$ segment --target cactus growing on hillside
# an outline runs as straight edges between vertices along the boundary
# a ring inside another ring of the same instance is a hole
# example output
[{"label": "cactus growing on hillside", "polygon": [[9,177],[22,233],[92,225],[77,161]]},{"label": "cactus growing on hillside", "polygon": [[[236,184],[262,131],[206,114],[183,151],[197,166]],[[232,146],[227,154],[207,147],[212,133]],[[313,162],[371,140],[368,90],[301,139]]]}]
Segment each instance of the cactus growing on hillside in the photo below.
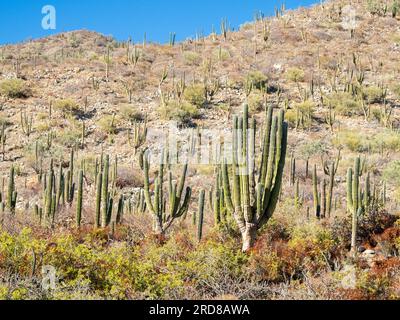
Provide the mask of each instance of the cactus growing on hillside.
[{"label": "cactus growing on hillside", "polygon": [[[165,163],[167,159],[168,149],[161,152],[160,167],[154,183],[154,195],[152,200],[150,192],[150,180],[149,175],[150,165],[149,152],[146,152],[143,156],[144,178],[144,191],[147,208],[154,217],[155,222],[154,226],[154,230],[156,234],[160,235],[164,234],[171,226],[176,219],[181,217],[187,213],[192,191],[190,187],[186,187],[185,195],[183,195],[188,168],[188,164],[184,164],[182,174],[178,185],[172,181],[172,173],[169,171],[168,178],[168,198],[164,200],[164,187]],[[168,211],[166,206],[164,202],[168,202]]]},{"label": "cactus growing on hillside", "polygon": [[233,189],[231,189],[227,160],[224,158],[223,171],[224,197],[227,209],[234,218],[242,235],[243,251],[247,251],[254,246],[258,230],[269,221],[275,210],[281,188],[283,174],[286,158],[288,125],[284,120],[284,113],[282,109],[278,116],[273,116],[273,106],[268,107],[263,140],[264,139],[258,182],[256,186],[255,167],[255,142],[256,122],[254,118],[251,122],[249,131],[249,123],[248,106],[245,104],[242,118],[235,116],[233,122],[233,165]]},{"label": "cactus growing on hillside", "polygon": [[198,241],[201,241],[203,233],[204,214],[205,193],[205,190],[201,190],[199,198],[198,211],[198,230],[197,235]]},{"label": "cactus growing on hillside", "polygon": [[352,224],[351,247],[352,251],[355,253],[357,249],[356,247],[357,243],[357,237],[358,217],[362,212],[362,204],[360,200],[360,185],[359,181],[360,177],[360,170],[361,162],[360,157],[356,157],[354,165],[354,172],[352,168],[348,168],[347,179],[347,205],[349,210],[352,214]]},{"label": "cactus growing on hillside", "polygon": [[83,171],[82,168],[79,172],[78,185],[77,206],[76,204],[76,224],[77,228],[80,228],[81,224],[82,215],[82,211],[83,193]]},{"label": "cactus growing on hillside", "polygon": [[321,214],[321,210],[320,199],[318,191],[318,184],[317,167],[318,166],[314,165],[312,180],[313,184],[313,198],[314,208],[314,212],[317,218],[320,218]]},{"label": "cactus growing on hillside", "polygon": [[15,211],[17,197],[17,193],[15,189],[15,170],[14,166],[11,166],[10,170],[8,186],[7,197],[7,201],[6,205],[8,210],[12,213],[16,212]]}]

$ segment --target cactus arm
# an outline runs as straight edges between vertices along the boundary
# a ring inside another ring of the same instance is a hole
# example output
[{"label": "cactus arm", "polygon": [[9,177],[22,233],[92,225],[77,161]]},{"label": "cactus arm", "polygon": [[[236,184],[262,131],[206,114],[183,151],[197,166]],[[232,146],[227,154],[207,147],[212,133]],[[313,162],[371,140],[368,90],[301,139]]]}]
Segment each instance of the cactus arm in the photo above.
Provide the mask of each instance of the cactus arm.
[{"label": "cactus arm", "polygon": [[259,182],[264,183],[266,178],[267,171],[267,167],[265,164],[269,163],[268,162],[270,139],[272,121],[273,117],[273,107],[271,106],[267,108],[266,117],[266,124],[264,133],[264,137],[261,163],[260,167],[260,171]]},{"label": "cactus arm", "polygon": [[[232,201],[231,190],[229,182],[228,170],[228,166],[226,162],[226,160],[225,159],[222,167],[223,181],[223,187],[225,196],[225,200],[227,207],[228,211],[232,214],[234,213],[234,206]],[[216,199],[213,200],[216,201]]]},{"label": "cactus arm", "polygon": [[146,203],[147,206],[149,211],[154,215],[156,215],[156,213],[153,204],[151,200],[150,191],[149,172],[149,155],[144,153],[143,158],[144,180],[144,192]]},{"label": "cactus arm", "polygon": [[276,208],[277,203],[279,198],[279,194],[281,190],[283,178],[284,169],[286,160],[287,147],[288,133],[288,124],[283,121],[283,111],[282,114],[282,123],[281,150],[280,157],[278,165],[277,175],[276,175],[274,187],[271,193],[270,201],[266,209],[263,213],[258,222],[258,228],[261,228],[271,217]]}]

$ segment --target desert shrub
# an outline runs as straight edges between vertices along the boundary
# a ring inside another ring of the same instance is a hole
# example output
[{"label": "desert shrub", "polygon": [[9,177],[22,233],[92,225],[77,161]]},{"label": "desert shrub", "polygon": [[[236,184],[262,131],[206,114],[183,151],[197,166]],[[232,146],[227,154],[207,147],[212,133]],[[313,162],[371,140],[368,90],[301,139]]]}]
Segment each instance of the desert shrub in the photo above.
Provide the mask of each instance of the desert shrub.
[{"label": "desert shrub", "polygon": [[144,120],[144,116],[143,115],[134,105],[128,104],[123,104],[119,106],[119,107],[121,118],[125,120],[126,121],[133,123],[135,122],[139,122]]},{"label": "desert shrub", "polygon": [[326,104],[331,105],[338,114],[347,116],[358,115],[361,113],[361,106],[360,102],[355,100],[353,96],[349,93],[343,92],[339,92],[337,93],[333,93],[328,96],[326,100]]},{"label": "desert shrub", "polygon": [[188,86],[185,90],[183,96],[185,100],[186,101],[191,104],[199,108],[203,106],[206,101],[205,94],[205,90],[203,85],[199,84],[195,84],[195,85]]},{"label": "desert shrub", "polygon": [[396,186],[400,187],[400,160],[393,160],[395,161],[391,161],[386,167],[383,172],[383,178],[387,181],[394,183]]},{"label": "desert shrub", "polygon": [[285,113],[285,119],[291,127],[295,127],[297,122],[297,111],[293,109],[288,109]]},{"label": "desert shrub", "polygon": [[118,126],[118,122],[119,122],[115,115],[105,115],[107,116],[103,116],[97,123],[97,124],[101,131],[107,134],[115,134],[117,130]]},{"label": "desert shrub", "polygon": [[79,112],[80,110],[80,108],[76,102],[71,99],[61,99],[63,100],[58,100],[54,102],[54,109],[63,113],[70,114],[75,114]]},{"label": "desert shrub", "polygon": [[248,101],[249,111],[252,113],[256,113],[263,110],[264,108],[264,102],[265,102],[262,94],[254,93],[253,93],[248,97]]},{"label": "desert shrub", "polygon": [[186,51],[184,54],[184,60],[187,65],[194,66],[198,66],[200,65],[202,60],[200,55],[198,53],[191,51]]},{"label": "desert shrub", "polygon": [[328,149],[327,144],[320,140],[312,140],[312,141],[304,143],[305,144],[300,145],[299,150],[300,155],[304,158],[302,159],[308,159],[318,155],[325,154]]},{"label": "desert shrub", "polygon": [[396,152],[400,151],[400,133],[395,132],[391,131],[382,131],[384,132],[380,132],[377,134],[373,135],[372,144],[372,151],[377,152],[379,152],[383,150],[387,151]]},{"label": "desert shrub", "polygon": [[194,118],[199,117],[199,111],[197,107],[187,102],[180,103],[177,101],[170,101],[164,105],[159,107],[158,111],[161,117],[165,120],[173,120],[177,121],[181,123],[186,123],[190,122]]},{"label": "desert shrub", "polygon": [[247,81],[253,84],[253,87],[257,89],[261,89],[265,88],[266,85],[268,80],[268,77],[260,71],[252,71],[248,73],[247,77]]},{"label": "desert shrub", "polygon": [[337,147],[339,148],[344,146],[345,147],[354,152],[366,152],[370,146],[370,142],[368,142],[364,136],[358,132],[354,131],[341,131],[337,136],[337,137],[333,139],[333,144]]},{"label": "desert shrub", "polygon": [[383,89],[376,86],[370,86],[363,89],[364,100],[365,99],[366,99],[368,103],[378,103],[382,102],[383,99],[385,94]]},{"label": "desert shrub", "polygon": [[56,139],[55,139],[57,143],[66,147],[73,147],[80,144],[81,140],[81,128],[72,127],[72,128],[63,129],[57,133]]},{"label": "desert shrub", "polygon": [[295,67],[291,68],[286,71],[286,78],[290,81],[297,82],[295,83],[304,81],[305,74],[303,70]]},{"label": "desert shrub", "polygon": [[230,52],[228,50],[224,49],[218,49],[220,48],[216,49],[215,49],[213,53],[215,59],[218,60],[224,61],[228,60],[231,56]]},{"label": "desert shrub", "polygon": [[17,79],[10,79],[8,80],[4,80],[0,82],[0,94],[8,97],[9,98],[26,98],[30,96],[31,92],[23,80]]}]

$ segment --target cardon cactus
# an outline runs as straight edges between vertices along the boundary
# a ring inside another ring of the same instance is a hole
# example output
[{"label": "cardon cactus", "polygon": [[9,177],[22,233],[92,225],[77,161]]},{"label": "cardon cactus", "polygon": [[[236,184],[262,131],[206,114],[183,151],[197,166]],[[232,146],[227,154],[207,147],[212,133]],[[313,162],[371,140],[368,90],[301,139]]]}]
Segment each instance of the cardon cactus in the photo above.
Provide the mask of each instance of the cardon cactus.
[{"label": "cardon cactus", "polygon": [[154,226],[154,230],[156,234],[160,235],[164,234],[170,228],[174,221],[187,213],[191,197],[192,190],[187,186],[185,194],[183,194],[188,167],[188,164],[185,164],[180,179],[179,184],[173,182],[171,171],[168,175],[168,198],[164,199],[165,162],[166,162],[168,150],[161,152],[160,165],[158,175],[155,179],[154,186],[154,195],[152,198],[150,191],[150,180],[149,175],[150,165],[149,152],[146,152],[143,157],[144,177],[144,191],[147,209],[154,217],[155,222]]},{"label": "cardon cactus", "polygon": [[352,227],[351,246],[352,252],[356,253],[357,237],[358,217],[362,212],[362,205],[360,197],[361,192],[360,191],[360,172],[361,162],[360,157],[356,157],[354,165],[354,173],[352,168],[348,168],[347,179],[347,206],[349,210],[352,214]]},{"label": "cardon cactus", "polygon": [[227,159],[224,160],[222,174],[223,172],[224,196],[227,209],[234,218],[242,235],[244,253],[253,247],[256,239],[257,231],[269,221],[275,211],[281,189],[282,181],[286,158],[288,126],[284,119],[284,110],[280,111],[278,116],[273,116],[273,109],[271,105],[267,111],[262,150],[261,163],[259,170],[260,174],[256,183],[255,153],[256,121],[252,119],[249,131],[249,123],[248,106],[245,104],[242,118],[235,116],[233,123],[232,188],[229,173]]}]

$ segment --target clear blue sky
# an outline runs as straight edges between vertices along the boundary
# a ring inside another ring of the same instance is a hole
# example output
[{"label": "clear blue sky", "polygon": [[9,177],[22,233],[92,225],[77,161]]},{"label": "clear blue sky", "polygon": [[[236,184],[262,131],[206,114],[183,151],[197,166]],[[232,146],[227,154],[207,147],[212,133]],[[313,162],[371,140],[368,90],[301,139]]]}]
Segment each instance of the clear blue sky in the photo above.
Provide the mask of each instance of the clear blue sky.
[{"label": "clear blue sky", "polygon": [[[140,0],[0,0],[0,44],[20,42],[29,38],[37,38],[61,32],[82,29],[87,29],[113,36],[120,40],[124,40],[131,36],[137,41],[141,41],[146,31],[148,41],[167,42],[170,32],[176,32],[178,41],[195,35],[197,31],[209,34],[213,24],[219,33],[221,18],[227,18],[232,27],[236,28],[242,23],[252,20],[255,12],[261,11],[266,15],[273,15],[275,6],[279,6],[284,1],[278,0]],[[52,5],[56,8],[57,16],[57,30],[43,30],[41,24],[43,16],[41,10],[44,5]],[[307,6],[320,1],[312,0],[285,0],[286,8],[295,8],[301,6]]]}]

